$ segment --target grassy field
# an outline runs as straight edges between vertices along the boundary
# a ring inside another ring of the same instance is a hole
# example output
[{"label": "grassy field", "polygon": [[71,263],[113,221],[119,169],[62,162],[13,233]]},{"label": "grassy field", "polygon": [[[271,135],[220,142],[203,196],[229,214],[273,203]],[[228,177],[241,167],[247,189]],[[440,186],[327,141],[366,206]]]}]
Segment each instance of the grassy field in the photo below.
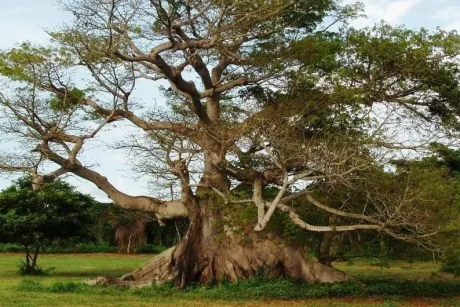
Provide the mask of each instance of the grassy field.
[{"label": "grassy field", "polygon": [[[188,292],[176,290],[155,293],[151,291],[128,291],[113,289],[100,289],[79,293],[72,293],[68,291],[61,293],[52,293],[45,291],[28,291],[23,287],[28,284],[21,281],[26,280],[37,282],[44,287],[51,287],[57,283],[80,282],[86,279],[102,275],[118,276],[137,268],[149,259],[152,255],[83,254],[75,255],[41,255],[40,264],[43,268],[55,267],[54,271],[48,276],[33,277],[24,277],[16,275],[17,265],[22,258],[22,254],[0,254],[0,306],[150,306],[154,305],[169,306],[341,306],[460,306],[460,293],[456,296],[444,298],[401,297],[356,297],[291,300],[231,299],[231,293],[224,299],[211,298],[208,293],[217,293],[204,289]],[[434,281],[438,280],[443,281],[454,279],[451,275],[438,273],[439,265],[435,263],[422,263],[392,262],[389,267],[382,267],[375,261],[366,259],[349,263],[339,263],[337,267],[348,272],[359,279],[393,279],[397,280],[406,279],[421,281],[426,280]],[[61,289],[58,284],[57,290]]]}]

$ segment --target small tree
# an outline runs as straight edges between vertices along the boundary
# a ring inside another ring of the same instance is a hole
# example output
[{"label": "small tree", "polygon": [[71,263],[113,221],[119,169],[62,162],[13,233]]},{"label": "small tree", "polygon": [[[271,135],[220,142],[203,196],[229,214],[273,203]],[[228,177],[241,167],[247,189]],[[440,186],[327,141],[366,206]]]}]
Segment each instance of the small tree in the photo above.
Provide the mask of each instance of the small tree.
[{"label": "small tree", "polygon": [[67,183],[60,181],[45,185],[42,189],[34,191],[32,187],[32,179],[23,177],[10,187],[0,193],[0,231],[2,235],[0,240],[6,243],[16,243],[23,246],[26,254],[25,261],[22,265],[20,271],[25,274],[38,274],[43,271],[37,266],[37,259],[40,249],[51,244],[68,244],[92,239],[92,232],[88,229],[94,222],[88,209],[94,204],[94,200],[89,196],[80,193]]}]

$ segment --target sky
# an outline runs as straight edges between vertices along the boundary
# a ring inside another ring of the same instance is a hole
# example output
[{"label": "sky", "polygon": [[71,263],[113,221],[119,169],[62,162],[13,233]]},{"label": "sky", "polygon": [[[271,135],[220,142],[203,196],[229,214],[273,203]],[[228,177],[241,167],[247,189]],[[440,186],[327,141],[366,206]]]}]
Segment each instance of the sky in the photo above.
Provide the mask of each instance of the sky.
[{"label": "sky", "polygon": [[[438,27],[448,30],[456,30],[460,32],[460,0],[362,0],[365,6],[365,13],[366,17],[353,21],[352,25],[356,27],[370,26],[383,20],[394,25],[403,24],[409,28],[417,28],[424,27],[432,30]],[[48,37],[45,30],[55,29],[71,18],[70,14],[61,11],[55,0],[0,0],[0,49],[4,50],[26,41],[38,44],[46,44]],[[126,171],[130,168],[124,165],[127,157],[124,153],[119,153],[104,149],[100,142],[105,139],[115,139],[122,136],[114,130],[105,132],[99,138],[91,143],[85,154],[86,160],[95,165],[94,169],[109,179],[112,184],[122,191],[131,195],[148,194],[148,185],[145,179],[134,178]],[[104,201],[108,200],[105,194],[92,184],[77,178],[68,178],[68,180],[82,192],[91,194],[98,200]],[[0,191],[10,185],[14,177],[0,177]],[[353,0],[343,0],[344,4],[354,2]]]}]

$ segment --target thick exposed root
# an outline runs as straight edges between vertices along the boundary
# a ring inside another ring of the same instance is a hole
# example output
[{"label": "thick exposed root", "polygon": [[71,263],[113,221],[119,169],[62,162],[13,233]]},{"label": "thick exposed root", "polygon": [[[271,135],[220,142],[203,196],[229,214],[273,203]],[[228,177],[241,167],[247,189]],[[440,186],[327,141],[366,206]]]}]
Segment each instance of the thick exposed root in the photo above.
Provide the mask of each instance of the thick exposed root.
[{"label": "thick exposed root", "polygon": [[278,238],[271,238],[269,234],[267,239],[253,238],[253,242],[245,246],[239,245],[232,245],[224,248],[222,252],[217,254],[212,265],[207,266],[201,276],[201,282],[206,281],[212,278],[218,282],[226,278],[234,282],[240,279],[245,279],[253,276],[259,272],[263,272],[268,278],[284,277],[292,280],[303,281],[311,283],[320,282],[325,282],[329,283],[350,280],[350,276],[331,267],[328,267],[308,257],[303,249],[287,245]]},{"label": "thick exposed root", "polygon": [[[200,260],[190,266],[193,270],[186,280],[191,281],[197,281],[201,283],[219,283],[225,280],[235,281],[249,278],[259,273],[263,273],[269,278],[284,277],[293,280],[311,283],[321,282],[330,283],[351,280],[352,278],[343,272],[322,264],[308,257],[303,249],[287,245],[277,237],[269,235],[256,235],[251,237],[252,242],[243,245],[232,242],[221,243],[218,248],[212,248],[213,253],[206,253],[206,250],[198,251]],[[141,268],[118,279],[105,279],[101,278],[91,281],[92,284],[114,284],[132,287],[140,287],[152,285],[160,285],[167,282],[172,282],[183,287],[184,273],[180,269],[179,261],[184,261],[188,259],[181,259],[179,251],[184,247],[176,246],[154,257]]]},{"label": "thick exposed root", "polygon": [[173,259],[173,254],[176,247],[173,247],[155,256],[140,268],[133,272],[125,275],[120,278],[106,277],[99,277],[95,279],[88,280],[86,283],[90,285],[114,285],[135,288],[145,287],[153,285],[159,285],[176,280],[177,279],[178,273],[177,267],[172,263]]},{"label": "thick exposed root", "polygon": [[174,252],[177,247],[172,247],[158,255],[155,256],[148,262],[143,266],[135,271],[129,274],[122,276],[121,279],[123,281],[134,281],[140,283],[152,283],[158,285],[168,282],[173,281],[178,277],[179,273],[174,264]]}]

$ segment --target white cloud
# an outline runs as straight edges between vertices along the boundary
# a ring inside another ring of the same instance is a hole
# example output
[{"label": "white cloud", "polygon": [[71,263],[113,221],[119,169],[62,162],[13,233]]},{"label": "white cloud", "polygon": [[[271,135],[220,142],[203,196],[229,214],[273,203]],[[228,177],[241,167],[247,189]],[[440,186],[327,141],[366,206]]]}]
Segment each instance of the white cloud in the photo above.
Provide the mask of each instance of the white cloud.
[{"label": "white cloud", "polygon": [[455,30],[459,32],[460,32],[460,21],[457,21],[450,23],[444,27],[444,29],[449,31],[451,30]]},{"label": "white cloud", "polygon": [[460,21],[458,20],[458,16],[460,16],[460,5],[449,5],[445,7],[444,7],[433,13],[430,17],[432,19],[439,21],[441,21],[446,24],[446,25],[442,27],[446,30],[455,30],[460,31]]},{"label": "white cloud", "polygon": [[9,48],[16,44],[25,41],[30,41],[36,43],[45,43],[48,39],[48,35],[45,33],[44,28],[54,28],[64,21],[68,14],[63,12],[55,5],[55,0],[41,0],[39,5],[29,0],[1,0],[2,8],[0,11],[0,48]]},{"label": "white cloud", "polygon": [[407,15],[410,10],[421,1],[419,0],[401,0],[399,1],[394,1],[388,4],[386,8],[385,15],[386,19],[391,23],[397,23],[401,22],[402,18]]},{"label": "white cloud", "polygon": [[[13,46],[21,42],[28,41],[33,41],[34,43],[38,43],[45,42],[48,36],[38,26],[28,25],[24,22],[18,21],[13,21],[6,19],[1,19],[0,24],[0,32],[0,48],[8,48]],[[7,31],[8,35],[5,35]]]},{"label": "white cloud", "polygon": [[460,5],[456,6],[448,6],[441,9],[437,11],[430,16],[433,19],[447,21],[455,20],[457,19],[460,12]]},{"label": "white cloud", "polygon": [[[365,13],[368,18],[360,18],[351,23],[356,27],[361,27],[370,26],[383,20],[391,24],[398,24],[402,23],[403,18],[418,4],[422,1],[420,0],[363,0],[365,7]],[[356,2],[355,0],[347,0],[343,3],[351,3]]]}]

